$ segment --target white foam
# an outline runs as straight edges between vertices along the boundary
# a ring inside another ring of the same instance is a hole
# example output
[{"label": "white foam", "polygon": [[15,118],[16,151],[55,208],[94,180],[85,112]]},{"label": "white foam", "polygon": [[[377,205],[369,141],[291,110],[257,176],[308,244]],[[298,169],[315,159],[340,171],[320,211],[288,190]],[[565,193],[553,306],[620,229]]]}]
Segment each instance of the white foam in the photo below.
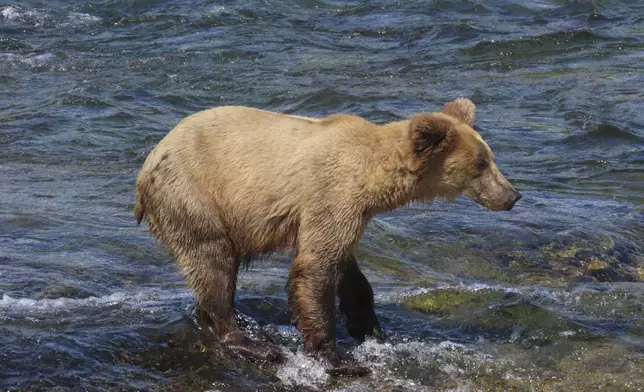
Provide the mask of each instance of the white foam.
[{"label": "white foam", "polygon": [[[500,364],[498,360],[459,343],[445,341],[437,343],[419,342],[386,343],[381,345],[374,340],[368,340],[353,350],[353,356],[360,365],[368,367],[371,371],[370,375],[353,383],[344,383],[340,388],[330,389],[334,392],[352,392],[381,391],[397,389],[413,392],[433,391],[435,389],[422,385],[419,381],[407,378],[401,375],[396,364],[412,359],[422,366],[437,368],[455,382],[457,388],[452,391],[473,391],[471,378],[480,372],[480,367],[493,367]],[[330,379],[323,364],[298,351],[296,354],[285,352],[288,361],[277,370],[277,376],[286,386],[305,387],[317,390],[328,389]]]},{"label": "white foam", "polygon": [[296,341],[299,336],[299,333],[297,329],[294,325],[276,325],[273,331],[273,333],[279,336],[283,339],[288,339]]},{"label": "white foam", "polygon": [[213,15],[218,16],[222,15],[223,13],[227,11],[226,7],[225,7],[221,5],[216,5],[218,6],[213,6],[209,11],[209,13]]},{"label": "white foam", "polygon": [[6,21],[24,21],[30,19],[34,21],[34,26],[40,26],[45,19],[45,15],[41,12],[31,11],[27,11],[17,7],[11,6],[2,9],[2,15]]},{"label": "white foam", "polygon": [[484,359],[483,355],[461,344],[449,341],[444,341],[437,344],[413,341],[393,344],[389,343],[381,344],[371,339],[354,349],[354,355],[359,361],[367,363],[372,363],[378,366],[386,366],[385,360],[402,355],[412,354],[411,356],[421,364],[435,363],[436,361],[441,359],[460,358],[464,356],[476,356],[480,359]]},{"label": "white foam", "polygon": [[71,21],[71,22],[86,23],[92,23],[101,21],[102,19],[99,17],[83,13],[81,13],[71,12],[71,13],[67,15],[67,19]]},{"label": "white foam", "polygon": [[33,67],[49,63],[53,59],[56,57],[50,53],[44,53],[46,54],[34,55],[26,55],[24,56],[14,55],[10,58],[11,60],[26,64]]},{"label": "white foam", "polygon": [[289,386],[302,386],[317,389],[327,383],[330,377],[327,373],[322,363],[306,355],[303,352],[299,351],[294,354],[290,352],[285,352],[286,358],[286,362],[278,370],[276,374],[279,379],[285,384]]},{"label": "white foam", "polygon": [[170,300],[187,299],[191,297],[191,293],[187,291],[174,291],[168,292],[153,290],[145,292],[118,292],[99,297],[90,297],[81,299],[71,298],[45,299],[14,298],[4,293],[0,302],[0,312],[7,311],[14,311],[19,310],[27,313],[35,311],[42,313],[65,311],[90,307],[106,307],[120,305],[137,309],[146,309],[153,312],[154,308],[162,306]]},{"label": "white foam", "polygon": [[416,381],[403,378],[396,374],[395,367],[391,369],[391,363],[404,358],[413,358],[421,366],[436,366],[459,386],[456,390],[471,390],[471,384],[470,379],[478,366],[486,364],[494,365],[494,360],[488,356],[464,345],[449,341],[444,341],[439,343],[417,342],[407,342],[392,344],[380,344],[373,340],[368,340],[352,352],[355,358],[362,363],[369,364],[377,381],[384,382],[388,385],[393,384],[408,391],[428,391],[433,389],[422,385]]},{"label": "white foam", "polygon": [[7,6],[9,7],[3,8],[1,13],[4,19],[7,20],[14,20],[19,18],[20,14],[16,8],[11,6]]},{"label": "white foam", "polygon": [[125,297],[125,293],[115,293],[104,297],[92,297],[84,299],[58,298],[60,299],[42,299],[38,300],[26,298],[14,298],[6,294],[4,294],[0,303],[0,309],[30,309],[42,311],[65,309],[69,309],[81,306],[86,306],[107,305],[122,302]]},{"label": "white foam", "polygon": [[5,21],[23,22],[32,25],[36,27],[40,27],[46,24],[61,27],[92,24],[103,20],[99,17],[84,13],[72,12],[65,14],[59,10],[54,10],[50,11],[41,9],[27,10],[12,6],[1,9],[0,13]]}]

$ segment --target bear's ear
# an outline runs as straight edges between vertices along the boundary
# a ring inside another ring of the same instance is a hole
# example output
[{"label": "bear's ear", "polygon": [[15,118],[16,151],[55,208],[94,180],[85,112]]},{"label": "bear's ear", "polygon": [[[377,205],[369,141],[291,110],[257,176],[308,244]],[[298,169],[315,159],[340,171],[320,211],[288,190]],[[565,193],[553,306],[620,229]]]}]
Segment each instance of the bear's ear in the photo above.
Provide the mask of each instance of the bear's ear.
[{"label": "bear's ear", "polygon": [[435,115],[422,114],[411,117],[410,121],[410,128],[415,152],[419,155],[426,156],[436,154],[443,150],[449,143],[451,139],[452,127],[452,123],[447,119]]},{"label": "bear's ear", "polygon": [[466,98],[460,98],[452,101],[448,103],[443,107],[442,112],[449,115],[461,120],[467,124],[471,127],[473,126],[475,121],[476,115],[476,107],[474,103],[470,100]]}]

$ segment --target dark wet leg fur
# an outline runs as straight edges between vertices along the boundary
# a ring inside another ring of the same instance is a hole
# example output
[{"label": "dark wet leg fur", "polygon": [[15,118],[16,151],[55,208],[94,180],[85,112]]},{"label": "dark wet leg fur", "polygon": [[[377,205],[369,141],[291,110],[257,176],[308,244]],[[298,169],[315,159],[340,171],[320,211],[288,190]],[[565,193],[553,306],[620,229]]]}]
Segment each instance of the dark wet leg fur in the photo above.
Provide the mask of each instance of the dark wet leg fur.
[{"label": "dark wet leg fur", "polygon": [[[137,194],[137,218],[140,222],[145,212],[152,233],[177,257],[178,263],[189,282],[197,302],[197,312],[200,320],[211,332],[219,344],[227,351],[252,361],[278,361],[283,358],[278,347],[270,343],[252,339],[243,335],[238,324],[234,307],[237,274],[240,263],[225,227],[208,198],[203,198],[197,191],[187,194],[175,191],[174,185],[169,188],[157,188],[159,184],[176,184],[177,180],[171,166],[159,163],[149,175],[150,179],[142,185]],[[155,197],[163,193],[164,197]]]},{"label": "dark wet leg fur", "polygon": [[[284,358],[283,354],[280,348],[268,334],[262,333],[260,340],[252,339],[247,336],[240,330],[233,330],[218,340],[218,345],[227,353],[233,356],[244,359],[257,364],[278,363],[283,362]],[[204,325],[215,335],[214,323],[206,312],[198,309],[198,315],[200,322]]]},{"label": "dark wet leg fur", "polygon": [[350,256],[344,261],[344,270],[338,283],[339,310],[346,316],[346,325],[349,335],[359,343],[364,342],[366,336],[373,336],[380,343],[387,341],[387,337],[381,326],[374,310],[374,300],[372,287],[360,270],[355,258]]},{"label": "dark wet leg fur", "polygon": [[[368,374],[369,370],[352,360],[341,359],[336,349],[335,309],[336,282],[330,280],[336,275],[319,266],[333,266],[333,263],[310,259],[303,255],[298,255],[291,267],[289,302],[296,323],[304,338],[304,353],[326,362],[331,366],[326,370],[330,375],[359,377]],[[318,266],[312,269],[311,266]]]},{"label": "dark wet leg fur", "polygon": [[192,251],[180,255],[179,261],[192,286],[197,300],[200,317],[226,351],[253,362],[274,362],[284,360],[280,349],[273,344],[248,338],[240,330],[236,318],[234,303],[238,264],[226,239],[212,240],[194,246]]}]

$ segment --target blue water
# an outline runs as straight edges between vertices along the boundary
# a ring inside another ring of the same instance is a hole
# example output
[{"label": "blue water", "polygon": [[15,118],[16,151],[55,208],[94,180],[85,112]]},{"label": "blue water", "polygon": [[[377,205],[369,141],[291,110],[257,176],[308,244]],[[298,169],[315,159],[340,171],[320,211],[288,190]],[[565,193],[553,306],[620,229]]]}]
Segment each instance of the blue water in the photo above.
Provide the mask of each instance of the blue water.
[{"label": "blue water", "polygon": [[[258,1],[99,0],[91,1],[0,1],[0,388],[4,390],[209,390],[232,391],[319,389],[339,391],[402,390],[644,390],[644,88],[644,3],[637,1],[496,0],[430,1]],[[376,218],[360,243],[359,262],[375,288],[377,310],[393,342],[384,346],[370,341],[357,348],[339,325],[342,349],[374,369],[374,375],[360,380],[327,379],[320,364],[302,356],[300,336],[289,323],[284,290],[288,268],[287,256],[261,261],[241,275],[238,309],[281,342],[291,357],[286,364],[264,370],[220,356],[193,316],[194,301],[186,282],[168,254],[133,217],[134,179],[148,152],[184,116],[212,106],[235,104],[316,117],[344,111],[379,122],[401,119],[419,111],[433,111],[457,96],[469,96],[478,106],[478,129],[494,150],[501,169],[524,196],[511,212],[493,213],[463,198],[452,204],[416,205]],[[519,296],[521,302],[581,329],[573,331],[546,324],[535,332],[516,321],[500,333],[486,325],[466,329],[446,316],[421,314],[403,305],[407,296],[448,288],[474,292],[490,287]]]}]

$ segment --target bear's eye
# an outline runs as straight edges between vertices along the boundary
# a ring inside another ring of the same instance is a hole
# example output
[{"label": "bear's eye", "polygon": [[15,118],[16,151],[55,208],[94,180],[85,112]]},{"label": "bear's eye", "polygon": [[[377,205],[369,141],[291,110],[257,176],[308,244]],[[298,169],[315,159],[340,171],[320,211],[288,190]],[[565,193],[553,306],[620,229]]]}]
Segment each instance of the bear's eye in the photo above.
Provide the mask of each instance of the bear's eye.
[{"label": "bear's eye", "polygon": [[484,171],[484,170],[488,168],[489,164],[489,161],[486,159],[481,157],[481,158],[478,159],[476,164],[476,168],[479,173]]}]

